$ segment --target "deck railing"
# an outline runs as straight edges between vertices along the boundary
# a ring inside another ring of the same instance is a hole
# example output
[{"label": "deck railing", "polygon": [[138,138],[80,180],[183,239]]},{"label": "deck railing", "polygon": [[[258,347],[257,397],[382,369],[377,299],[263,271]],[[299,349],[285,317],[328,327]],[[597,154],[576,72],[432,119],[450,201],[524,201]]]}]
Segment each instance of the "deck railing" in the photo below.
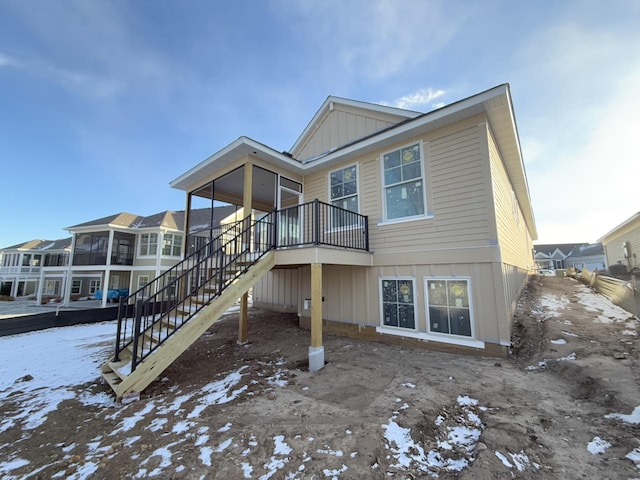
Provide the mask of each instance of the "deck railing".
[{"label": "deck railing", "polygon": [[368,217],[316,200],[311,202],[273,211],[254,221],[251,217],[221,227],[215,236],[209,234],[210,240],[201,244],[183,260],[125,298],[120,298],[115,355],[116,362],[125,348],[132,348],[131,372],[143,360],[152,353],[185,323],[217,297],[235,280],[245,273],[250,267],[272,249],[302,246],[323,245],[365,251],[369,250]]}]

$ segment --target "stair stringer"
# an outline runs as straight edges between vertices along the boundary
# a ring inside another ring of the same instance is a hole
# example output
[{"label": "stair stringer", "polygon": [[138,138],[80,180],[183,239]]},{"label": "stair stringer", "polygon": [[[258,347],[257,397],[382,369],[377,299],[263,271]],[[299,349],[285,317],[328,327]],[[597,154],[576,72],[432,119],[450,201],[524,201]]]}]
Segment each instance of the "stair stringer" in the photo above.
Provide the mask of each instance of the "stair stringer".
[{"label": "stair stringer", "polygon": [[275,266],[275,256],[273,251],[268,253],[223,291],[221,295],[214,300],[183,325],[154,352],[138,365],[135,370],[131,373],[117,385],[112,385],[118,399],[129,394],[141,392],[167,368],[214,323],[244,294],[263,276]]}]

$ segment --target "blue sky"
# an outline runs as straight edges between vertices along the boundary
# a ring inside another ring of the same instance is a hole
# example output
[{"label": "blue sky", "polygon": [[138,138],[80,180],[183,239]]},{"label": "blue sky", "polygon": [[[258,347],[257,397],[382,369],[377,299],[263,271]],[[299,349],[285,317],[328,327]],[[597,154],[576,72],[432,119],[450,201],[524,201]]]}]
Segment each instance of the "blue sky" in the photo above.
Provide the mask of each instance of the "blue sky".
[{"label": "blue sky", "polygon": [[58,239],[68,235],[62,228],[123,211],[144,215],[185,208],[185,193],[170,188],[168,182],[243,134],[279,150],[289,149],[328,94],[426,111],[506,82],[510,82],[540,243],[592,242],[639,210],[638,192],[640,176],[640,1],[536,1],[282,0],[219,2],[204,1],[0,0],[0,248],[33,239]]}]

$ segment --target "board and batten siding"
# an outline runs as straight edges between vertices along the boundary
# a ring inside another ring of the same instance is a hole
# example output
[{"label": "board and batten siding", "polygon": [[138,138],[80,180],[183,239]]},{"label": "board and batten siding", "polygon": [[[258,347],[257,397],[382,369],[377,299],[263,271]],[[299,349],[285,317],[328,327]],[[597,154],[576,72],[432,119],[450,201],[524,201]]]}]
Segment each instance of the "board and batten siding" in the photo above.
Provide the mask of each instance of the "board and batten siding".
[{"label": "board and batten siding", "polygon": [[256,307],[280,311],[297,312],[300,303],[299,282],[299,268],[291,268],[289,269],[275,269],[270,271],[257,282],[252,288],[253,304]]},{"label": "board and batten siding", "polygon": [[[500,302],[494,301],[503,295],[502,290],[496,290],[496,285],[501,285],[501,272],[498,264],[492,263],[459,263],[461,264],[393,265],[373,267],[359,267],[328,265],[323,265],[323,318],[331,321],[373,327],[381,326],[379,284],[381,277],[411,277],[415,280],[416,303],[416,331],[420,333],[428,333],[424,278],[448,278],[457,277],[470,279],[473,317],[476,340],[502,345],[508,345],[510,340],[509,325],[499,319],[504,318],[504,299]],[[299,284],[301,299],[310,298],[310,267],[306,266],[299,269]],[[304,305],[301,300],[298,312],[300,316],[310,316],[310,311],[304,310]]]},{"label": "board and batten siding", "polygon": [[329,111],[319,124],[315,131],[310,134],[308,139],[296,151],[292,152],[295,157],[303,160],[315,157],[332,149],[346,144],[354,140],[382,130],[401,121],[405,118],[380,112],[374,112],[345,105],[335,104],[334,108]]}]

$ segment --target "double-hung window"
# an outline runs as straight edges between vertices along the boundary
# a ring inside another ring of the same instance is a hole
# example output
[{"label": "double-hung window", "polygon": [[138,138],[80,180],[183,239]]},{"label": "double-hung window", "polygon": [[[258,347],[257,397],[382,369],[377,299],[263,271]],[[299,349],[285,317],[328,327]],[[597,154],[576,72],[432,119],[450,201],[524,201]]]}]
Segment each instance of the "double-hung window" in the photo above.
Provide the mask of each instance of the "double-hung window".
[{"label": "double-hung window", "polygon": [[383,154],[383,181],[385,213],[385,220],[390,221],[425,215],[425,190],[423,173],[422,150],[420,143],[416,143],[388,153]]},{"label": "double-hung window", "polygon": [[383,325],[387,326],[411,329],[415,329],[416,322],[415,317],[415,302],[414,279],[382,278],[381,283],[382,313]]},{"label": "double-hung window", "polygon": [[141,256],[153,256],[157,254],[158,239],[158,235],[155,233],[145,233],[140,235],[139,254]]},{"label": "double-hung window", "polygon": [[182,236],[175,234],[167,234],[169,233],[163,235],[163,239],[162,256],[170,256],[179,257],[181,253],[182,241]]},{"label": "double-hung window", "polygon": [[[358,213],[358,177],[356,164],[342,169],[334,171],[330,173],[330,197],[332,205],[351,212]],[[332,220],[332,228],[348,227],[357,225],[358,217],[347,212],[338,211],[333,213]]]},{"label": "double-hung window", "polygon": [[425,279],[427,293],[426,295],[429,327],[429,332],[473,337],[472,323],[469,279],[455,279]]},{"label": "double-hung window", "polygon": [[101,281],[102,280],[96,279],[92,279],[91,281],[90,279],[89,290],[89,294],[93,295],[94,293],[100,289]]}]

